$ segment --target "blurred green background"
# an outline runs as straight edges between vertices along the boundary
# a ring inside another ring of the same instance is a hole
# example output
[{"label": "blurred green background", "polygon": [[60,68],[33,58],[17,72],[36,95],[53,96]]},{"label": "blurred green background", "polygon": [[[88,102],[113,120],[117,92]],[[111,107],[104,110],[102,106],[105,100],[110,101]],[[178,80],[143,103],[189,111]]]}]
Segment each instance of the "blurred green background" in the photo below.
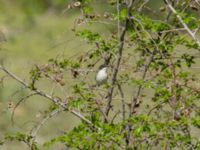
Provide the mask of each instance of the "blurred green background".
[{"label": "blurred green background", "polygon": [[[30,70],[34,64],[45,64],[49,59],[61,56],[72,57],[77,54],[85,51],[91,48],[83,39],[77,38],[72,30],[74,26],[74,22],[77,17],[79,17],[80,13],[78,9],[72,10],[68,10],[66,6],[73,1],[67,0],[0,0],[0,31],[4,33],[7,40],[8,41],[0,43],[0,60],[4,62],[5,66],[22,78],[27,80],[29,79],[28,75]],[[17,132],[26,132],[33,127],[34,123],[42,118],[42,112],[49,107],[50,102],[39,97],[30,98],[17,109],[15,115],[15,125],[11,126],[11,110],[8,105],[14,105],[20,97],[27,94],[27,91],[22,90],[15,95],[12,95],[16,90],[21,88],[18,84],[9,79],[5,78],[5,85],[0,87],[0,139],[6,134]],[[40,144],[60,134],[65,131],[70,129],[80,121],[68,113],[62,113],[52,119],[43,127],[39,133],[39,137],[38,141]],[[103,34],[109,34],[110,30],[116,30],[113,26],[98,23],[89,27],[91,29],[102,33]],[[27,149],[25,144],[17,142],[10,142],[0,147],[1,150],[16,150],[18,149],[23,150]],[[105,0],[93,0],[93,7],[97,10],[104,12],[108,7]],[[149,6],[157,10],[162,2],[161,0],[151,0]],[[64,147],[60,145],[54,145],[56,146],[51,148],[60,150]],[[44,86],[48,92],[51,90],[51,85],[48,84]],[[152,14],[152,16],[156,18],[160,16],[160,14]],[[86,24],[80,28],[88,28]],[[3,73],[0,73],[0,77],[2,77]]]}]

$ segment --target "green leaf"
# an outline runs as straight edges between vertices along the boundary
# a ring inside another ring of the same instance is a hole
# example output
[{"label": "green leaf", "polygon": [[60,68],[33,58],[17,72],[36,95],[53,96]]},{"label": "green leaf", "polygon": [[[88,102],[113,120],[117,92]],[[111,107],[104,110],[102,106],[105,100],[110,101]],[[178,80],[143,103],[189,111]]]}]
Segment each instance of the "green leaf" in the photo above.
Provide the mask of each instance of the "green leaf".
[{"label": "green leaf", "polygon": [[197,117],[192,118],[192,123],[195,127],[200,128],[200,117],[199,116],[195,116]]},{"label": "green leaf", "polygon": [[102,38],[101,37],[98,33],[93,33],[89,30],[86,30],[86,29],[82,31],[78,31],[76,34],[76,35],[84,38],[85,39],[89,41],[87,42],[93,43],[98,41]]},{"label": "green leaf", "polygon": [[120,20],[125,20],[127,15],[127,11],[128,12],[126,8],[124,8],[120,10]]}]

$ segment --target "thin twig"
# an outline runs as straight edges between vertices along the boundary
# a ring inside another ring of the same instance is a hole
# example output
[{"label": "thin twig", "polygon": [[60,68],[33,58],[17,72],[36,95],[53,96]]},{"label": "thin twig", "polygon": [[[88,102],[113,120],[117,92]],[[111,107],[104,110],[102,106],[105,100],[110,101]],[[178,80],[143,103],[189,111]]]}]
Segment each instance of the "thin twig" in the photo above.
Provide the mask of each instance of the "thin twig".
[{"label": "thin twig", "polygon": [[4,79],[8,76],[4,75],[6,76],[1,77],[0,82],[1,87],[4,87]]},{"label": "thin twig", "polygon": [[138,23],[141,27],[143,32],[147,34],[147,36],[151,39],[155,46],[158,51],[159,49],[157,43],[152,36],[146,29],[145,31],[145,28],[141,21],[137,18],[133,16],[132,16],[129,18],[137,22],[138,22]]},{"label": "thin twig", "polygon": [[[134,110],[137,104],[138,105],[140,103],[139,98],[143,85],[141,84],[138,88],[137,92],[136,90],[136,94],[137,95],[133,96],[131,103],[130,113],[129,116],[131,116],[135,110]],[[143,80],[145,79],[148,69],[150,65],[154,58],[155,54],[157,51],[155,48],[154,50],[149,58],[148,58],[143,72],[142,79]]]},{"label": "thin twig", "polygon": [[195,32],[194,34],[183,20],[182,18],[175,9],[169,2],[168,0],[164,0],[165,3],[172,12],[174,14],[175,14],[180,23],[181,23],[188,33],[192,38],[198,46],[199,48],[200,51],[200,43],[199,39],[195,36]]},{"label": "thin twig", "polygon": [[29,134],[32,138],[32,140],[31,138],[29,145],[30,143],[30,148],[32,148],[33,144],[35,141],[36,136],[41,127],[51,118],[61,112],[65,110],[62,108],[59,109],[57,109],[53,111],[45,117],[33,128],[32,129]]},{"label": "thin twig", "polygon": [[153,110],[157,109],[163,105],[164,104],[168,102],[164,101],[152,107],[147,114],[149,117],[150,115],[151,114]]},{"label": "thin twig", "polygon": [[118,38],[120,38],[120,13],[119,0],[117,0],[117,7],[116,5],[117,9],[116,7],[117,11],[117,16],[118,16],[117,20],[117,24],[118,34]]},{"label": "thin twig", "polygon": [[168,30],[158,31],[161,33],[174,32],[182,31],[186,31],[186,29],[184,28],[179,28],[175,29],[172,29]]},{"label": "thin twig", "polygon": [[[166,22],[168,22],[172,14],[172,12],[170,10],[166,16],[165,21]],[[175,4],[175,1],[172,1],[172,6],[176,5]]]},{"label": "thin twig", "polygon": [[99,110],[102,114],[105,121],[106,119],[106,122],[109,122],[109,120],[108,116],[106,116],[105,112],[102,110],[101,105],[98,101],[97,99],[94,99],[96,104],[97,104]]},{"label": "thin twig", "polygon": [[21,98],[14,107],[11,115],[11,120],[13,126],[14,124],[14,119],[15,111],[20,104],[29,98],[37,94],[35,93],[31,93],[33,94],[30,94],[26,96]]},{"label": "thin twig", "polygon": [[118,111],[117,111],[111,120],[111,124],[113,124],[116,117],[120,114],[120,110]]},{"label": "thin twig", "polygon": [[138,12],[142,12],[143,7],[151,0],[145,0],[141,5],[138,10]]},{"label": "thin twig", "polygon": [[126,116],[126,111],[125,106],[126,106],[124,97],[124,93],[120,84],[118,84],[118,87],[121,97],[122,111],[123,120],[125,120]]},{"label": "thin twig", "polygon": [[[50,100],[57,105],[58,105],[63,108],[66,109],[67,109],[67,108],[66,104],[59,101],[58,99],[54,98],[51,96],[38,89],[34,88],[35,89],[31,89],[29,85],[24,81],[11,72],[1,65],[0,64],[0,69],[2,70],[12,78],[17,81],[24,86],[32,91],[33,91],[37,94]],[[67,110],[85,122],[93,126],[92,122],[86,118],[81,114],[78,112],[74,110]]]},{"label": "thin twig", "polygon": [[172,96],[171,97],[169,101],[169,103],[173,111],[174,119],[176,118],[177,100],[177,89],[175,88],[178,88],[177,79],[176,67],[175,66],[173,61],[171,60],[173,59],[169,59],[170,64],[169,65],[170,70],[171,68],[172,74],[171,89]]}]

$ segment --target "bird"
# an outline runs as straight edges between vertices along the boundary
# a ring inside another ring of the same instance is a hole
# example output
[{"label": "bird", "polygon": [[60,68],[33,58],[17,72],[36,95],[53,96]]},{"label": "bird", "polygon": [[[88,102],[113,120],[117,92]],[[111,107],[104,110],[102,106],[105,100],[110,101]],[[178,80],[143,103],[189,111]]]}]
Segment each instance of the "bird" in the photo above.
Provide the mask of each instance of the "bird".
[{"label": "bird", "polygon": [[106,83],[108,78],[108,71],[107,73],[108,69],[108,65],[103,64],[103,65],[100,66],[99,69],[96,74],[96,79],[95,77],[96,81],[96,86],[100,86]]}]

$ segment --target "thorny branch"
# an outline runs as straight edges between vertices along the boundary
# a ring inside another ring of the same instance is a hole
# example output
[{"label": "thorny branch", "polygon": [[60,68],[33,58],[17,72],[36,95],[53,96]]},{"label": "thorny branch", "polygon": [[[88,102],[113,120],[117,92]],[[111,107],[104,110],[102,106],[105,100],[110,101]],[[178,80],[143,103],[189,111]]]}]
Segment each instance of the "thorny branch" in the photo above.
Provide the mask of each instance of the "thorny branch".
[{"label": "thorny branch", "polygon": [[[8,70],[4,67],[5,66],[0,65],[0,69],[2,70],[8,75],[12,78],[17,81],[25,87],[31,90],[36,94],[46,98],[50,100],[55,104],[58,105],[64,109],[68,109],[65,103],[60,102],[59,100],[51,96],[36,88],[32,89],[31,89],[29,85],[24,81]],[[85,122],[93,126],[92,122],[86,118],[81,114],[78,112],[74,110],[67,110]]]},{"label": "thorny branch", "polygon": [[131,13],[132,8],[133,6],[134,0],[131,0],[129,5],[128,6],[128,10],[124,26],[122,27],[122,31],[119,39],[120,41],[120,42],[117,54],[117,58],[116,63],[113,69],[113,73],[112,77],[111,86],[108,91],[107,98],[108,96],[108,101],[107,106],[105,110],[105,113],[108,117],[109,112],[112,107],[111,102],[112,102],[112,98],[114,89],[114,86],[116,82],[118,72],[122,56],[122,53],[124,46],[125,35],[127,30],[129,20]]}]

